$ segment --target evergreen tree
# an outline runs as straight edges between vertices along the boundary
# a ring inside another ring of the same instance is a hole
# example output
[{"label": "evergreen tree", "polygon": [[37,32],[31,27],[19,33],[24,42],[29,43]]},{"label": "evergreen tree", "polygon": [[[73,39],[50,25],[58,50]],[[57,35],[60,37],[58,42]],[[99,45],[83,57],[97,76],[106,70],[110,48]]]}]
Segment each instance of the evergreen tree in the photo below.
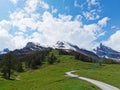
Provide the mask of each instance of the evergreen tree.
[{"label": "evergreen tree", "polygon": [[19,61],[19,60],[15,60],[18,62],[16,62],[14,70],[18,72],[23,72],[24,70],[23,69],[22,62]]},{"label": "evergreen tree", "polygon": [[56,62],[57,58],[55,57],[53,53],[52,53],[50,57],[48,57],[48,63],[50,64],[54,64],[52,63]]},{"label": "evergreen tree", "polygon": [[13,67],[12,61],[13,59],[13,57],[11,53],[7,53],[9,54],[4,55],[4,58],[1,62],[1,71],[4,78],[9,79],[10,79]]}]

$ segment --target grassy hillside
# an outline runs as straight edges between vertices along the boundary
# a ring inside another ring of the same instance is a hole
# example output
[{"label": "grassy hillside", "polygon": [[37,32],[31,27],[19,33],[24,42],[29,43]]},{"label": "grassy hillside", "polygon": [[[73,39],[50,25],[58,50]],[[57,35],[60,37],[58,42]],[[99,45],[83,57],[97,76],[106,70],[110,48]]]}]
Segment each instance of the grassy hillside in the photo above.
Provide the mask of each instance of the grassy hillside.
[{"label": "grassy hillside", "polygon": [[99,67],[97,63],[96,65],[94,65],[91,67],[85,70],[81,69],[76,72],[77,75],[78,73],[78,75],[87,77],[92,78],[97,80],[102,81],[115,86],[119,88],[120,88],[120,65],[118,64],[106,64],[108,65],[104,64],[103,66]]},{"label": "grassy hillside", "polygon": [[100,90],[100,89],[92,84],[89,83],[84,81],[73,78],[67,77],[65,76],[65,72],[75,70],[77,70],[77,72],[75,72],[81,76],[85,76],[88,77],[102,81],[106,82],[109,84],[116,86],[120,88],[120,77],[119,79],[120,73],[120,65],[115,65],[113,64],[109,65],[105,64],[101,66],[98,65],[100,64],[92,63],[83,62],[79,60],[75,60],[73,56],[65,55],[58,55],[58,51],[54,50],[49,54],[55,53],[53,54],[56,55],[57,59],[61,60],[60,61],[60,63],[55,63],[52,65],[47,64],[47,63],[42,65],[39,69],[35,70],[33,70],[25,72],[18,74],[19,76],[17,77],[21,80],[7,80],[0,78],[0,90]]},{"label": "grassy hillside", "polygon": [[100,89],[92,84],[89,83],[84,81],[73,78],[72,78],[65,76],[65,72],[78,69],[83,68],[89,67],[90,63],[86,63],[75,60],[73,56],[63,56],[65,55],[59,56],[57,51],[53,51],[52,53],[56,54],[57,57],[60,61],[60,63],[56,63],[52,65],[44,64],[43,66],[36,70],[33,70],[18,74],[20,76],[18,76],[20,80],[7,80],[0,78],[0,90],[100,90]]}]

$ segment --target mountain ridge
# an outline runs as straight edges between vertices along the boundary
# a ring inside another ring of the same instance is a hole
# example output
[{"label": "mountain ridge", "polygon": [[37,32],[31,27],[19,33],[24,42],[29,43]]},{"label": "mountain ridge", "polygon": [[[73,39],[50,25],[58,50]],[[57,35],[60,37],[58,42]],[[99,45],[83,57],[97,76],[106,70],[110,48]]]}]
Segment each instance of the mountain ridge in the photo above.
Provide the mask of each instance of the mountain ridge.
[{"label": "mountain ridge", "polygon": [[95,50],[94,48],[94,50],[97,55],[102,58],[108,58],[118,60],[120,59],[120,52],[117,51],[112,49],[112,48],[109,47],[104,45],[101,43],[100,44]]},{"label": "mountain ridge", "polygon": [[98,58],[98,57],[94,52],[90,51],[89,51],[85,49],[80,48],[76,45],[70,44],[72,43],[67,42],[63,41],[65,42],[58,41],[55,46],[56,49],[60,49],[69,50],[73,50],[79,53],[81,53],[87,56]]},{"label": "mountain ridge", "polygon": [[8,48],[4,48],[1,52],[0,50],[0,54],[5,54],[9,52],[10,50]]},{"label": "mountain ridge", "polygon": [[[32,52],[46,50],[48,50],[52,48],[53,49],[62,49],[67,51],[71,50],[75,51],[79,53],[81,53],[87,56],[94,57],[99,58],[97,57],[102,58],[108,58],[116,60],[120,60],[120,52],[116,51],[111,48],[106,46],[101,43],[100,43],[99,47],[98,45],[95,49],[92,50],[94,51],[91,51],[81,48],[76,45],[74,45],[68,42],[62,41],[58,41],[55,45],[51,47],[47,46],[43,46],[38,43],[28,42],[24,48],[20,49],[16,49],[13,51],[12,51],[16,56],[20,56],[28,54]],[[0,52],[0,54],[5,54],[10,51],[9,50],[7,47],[6,49],[2,50],[6,52],[2,53],[4,52]]]}]

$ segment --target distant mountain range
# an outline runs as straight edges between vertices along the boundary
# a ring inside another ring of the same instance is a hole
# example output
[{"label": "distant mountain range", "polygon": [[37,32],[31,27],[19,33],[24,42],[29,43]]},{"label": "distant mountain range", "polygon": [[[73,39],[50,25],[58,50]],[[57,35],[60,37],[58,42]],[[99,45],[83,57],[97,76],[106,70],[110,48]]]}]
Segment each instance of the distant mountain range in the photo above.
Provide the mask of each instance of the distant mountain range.
[{"label": "distant mountain range", "polygon": [[0,50],[0,54],[5,54],[9,52],[10,50],[7,48],[3,49],[1,52]]},{"label": "distant mountain range", "polygon": [[120,52],[116,51],[111,48],[106,46],[101,43],[95,50],[94,48],[94,50],[96,54],[97,55],[102,58],[108,58],[118,60],[120,60]]},{"label": "distant mountain range", "polygon": [[[68,42],[63,42],[59,41],[52,47],[48,47],[42,46],[39,44],[34,43],[32,42],[28,42],[26,46],[25,47],[21,49],[17,49],[13,51],[12,52],[17,56],[21,56],[29,54],[33,52],[47,50],[52,49],[50,48],[57,49],[62,49],[67,51],[72,50],[76,52],[81,53],[87,56],[98,58],[98,57],[103,58],[108,58],[116,60],[120,60],[120,52],[114,50],[102,44],[100,44],[97,48],[93,49],[94,51],[94,52],[86,50],[86,49],[79,48],[77,45],[74,45]],[[0,51],[0,54],[4,54],[10,51],[9,50],[7,47],[6,49],[5,49],[2,51]]]},{"label": "distant mountain range", "polygon": [[58,49],[62,49],[70,51],[69,50],[77,51],[75,52],[81,53],[87,56],[98,58],[98,56],[94,53],[85,49],[80,48],[76,45],[74,45],[68,42],[62,42],[58,41],[55,45],[54,48]]},{"label": "distant mountain range", "polygon": [[46,50],[50,49],[50,47],[46,47],[42,46],[39,44],[34,43],[32,42],[28,42],[26,46],[25,47],[21,49],[17,49],[13,51],[13,54],[17,56],[22,56],[33,53],[33,52]]}]

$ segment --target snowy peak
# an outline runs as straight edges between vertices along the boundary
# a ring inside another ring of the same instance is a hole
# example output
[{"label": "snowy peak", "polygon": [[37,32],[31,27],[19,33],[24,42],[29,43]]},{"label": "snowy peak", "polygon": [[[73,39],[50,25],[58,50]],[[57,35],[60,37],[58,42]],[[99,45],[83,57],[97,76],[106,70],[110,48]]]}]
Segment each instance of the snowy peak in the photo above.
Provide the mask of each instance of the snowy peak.
[{"label": "snowy peak", "polygon": [[[63,49],[69,52],[69,51],[73,51],[84,54],[84,55],[94,57],[99,57],[94,53],[85,49],[82,49],[80,48],[76,45],[74,45],[68,42],[64,42],[58,41],[55,45],[55,46],[50,48],[50,47],[41,46],[40,44],[31,42],[28,42],[25,47],[21,49],[17,49],[13,51],[11,51],[15,54],[13,55],[19,56],[23,56],[37,51],[50,50],[51,48],[58,49]],[[5,53],[9,52],[9,49],[5,49],[1,52],[0,53],[0,54],[4,52],[4,53],[7,52]]]},{"label": "snowy peak", "polygon": [[54,48],[59,49],[63,49],[69,51],[67,50],[72,50],[77,52],[80,53],[84,54],[84,55],[98,58],[98,56],[94,53],[85,49],[82,49],[80,48],[76,45],[74,45],[70,43],[66,42],[62,42],[58,41],[55,46]]},{"label": "snowy peak", "polygon": [[28,42],[25,47],[21,49],[17,49],[13,51],[14,55],[19,56],[23,56],[29,54],[33,52],[47,50],[51,49],[48,47],[41,46],[40,44],[31,42]]},{"label": "snowy peak", "polygon": [[100,42],[100,47],[98,47],[98,50],[100,50],[111,53],[120,53],[116,51],[111,48],[106,46],[101,43]]},{"label": "snowy peak", "polygon": [[55,45],[54,48],[61,49],[67,49],[76,51],[80,48],[78,46],[74,45],[70,44],[72,43],[58,41]]},{"label": "snowy peak", "polygon": [[37,43],[30,42],[29,41],[23,49],[27,49],[35,51],[37,51],[45,49],[46,48]]},{"label": "snowy peak", "polygon": [[33,46],[36,45],[32,42],[28,42],[26,45],[27,48],[28,46],[28,48]]},{"label": "snowy peak", "polygon": [[10,50],[7,48],[3,49],[1,52],[0,50],[0,54],[5,54],[9,52]]},{"label": "snowy peak", "polygon": [[111,48],[106,46],[101,43],[95,50],[94,48],[94,50],[98,56],[103,58],[104,57],[114,59],[120,59],[120,52],[116,51]]},{"label": "snowy peak", "polygon": [[4,51],[2,52],[6,52],[6,53],[10,51],[8,48],[6,48],[2,50]]}]

